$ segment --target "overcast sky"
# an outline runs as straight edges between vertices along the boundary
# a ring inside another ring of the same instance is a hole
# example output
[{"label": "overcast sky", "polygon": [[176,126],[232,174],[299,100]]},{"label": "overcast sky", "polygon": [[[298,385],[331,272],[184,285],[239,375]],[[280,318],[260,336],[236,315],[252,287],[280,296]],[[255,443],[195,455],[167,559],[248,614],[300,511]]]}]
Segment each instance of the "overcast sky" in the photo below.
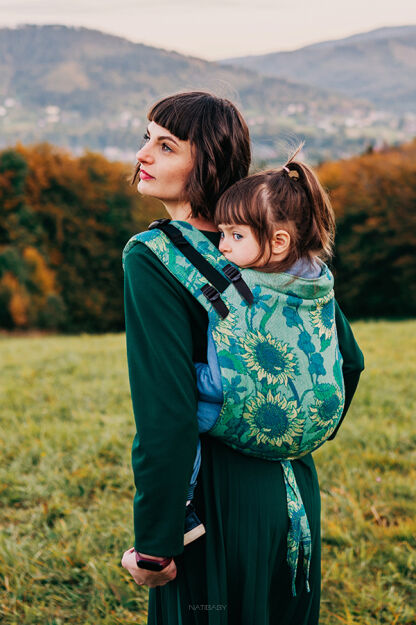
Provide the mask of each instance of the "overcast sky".
[{"label": "overcast sky", "polygon": [[126,37],[130,40],[212,60],[228,57],[293,49],[315,42],[331,39],[335,39],[385,26],[392,26],[416,24],[416,1],[368,0],[270,0],[0,0],[0,26],[13,26],[24,23],[81,25]]}]

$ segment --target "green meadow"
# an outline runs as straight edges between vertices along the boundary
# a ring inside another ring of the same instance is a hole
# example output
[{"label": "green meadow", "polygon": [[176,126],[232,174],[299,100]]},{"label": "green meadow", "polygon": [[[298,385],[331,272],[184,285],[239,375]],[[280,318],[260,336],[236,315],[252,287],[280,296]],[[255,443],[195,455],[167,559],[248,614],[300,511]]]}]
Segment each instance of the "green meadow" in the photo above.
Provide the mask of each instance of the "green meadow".
[{"label": "green meadow", "polygon": [[[124,335],[91,336],[0,337],[0,444],[1,448],[0,491],[0,621],[6,625],[117,625],[146,623],[147,590],[138,587],[119,564],[122,552],[132,544],[132,476],[130,466],[130,448],[134,430],[126,367]],[[322,530],[323,536],[321,625],[414,625],[416,621],[416,361],[416,321],[396,322],[358,322],[353,327],[366,358],[366,368],[351,410],[337,438],[315,453],[322,492]]]}]

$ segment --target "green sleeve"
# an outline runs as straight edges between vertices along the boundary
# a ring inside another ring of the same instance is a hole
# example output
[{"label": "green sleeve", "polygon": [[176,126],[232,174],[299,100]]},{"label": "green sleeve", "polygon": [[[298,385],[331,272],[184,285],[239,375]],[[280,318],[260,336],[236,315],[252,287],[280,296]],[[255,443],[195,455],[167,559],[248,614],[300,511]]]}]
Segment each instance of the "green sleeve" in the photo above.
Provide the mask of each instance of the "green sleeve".
[{"label": "green sleeve", "polygon": [[132,462],[136,491],[134,499],[135,550],[155,556],[173,556],[183,552],[184,523],[186,496],[195,456],[198,436],[197,413],[197,391],[193,361],[192,313],[186,293],[145,245],[139,243],[129,251],[125,260],[125,315],[128,368],[136,432],[132,447]]},{"label": "green sleeve", "polygon": [[345,402],[344,409],[341,420],[333,434],[329,437],[329,441],[334,438],[348,410],[357,387],[361,373],[364,369],[364,359],[363,354],[358,345],[353,334],[351,327],[336,301],[335,302],[335,316],[339,347],[343,360],[343,375],[345,390]]}]

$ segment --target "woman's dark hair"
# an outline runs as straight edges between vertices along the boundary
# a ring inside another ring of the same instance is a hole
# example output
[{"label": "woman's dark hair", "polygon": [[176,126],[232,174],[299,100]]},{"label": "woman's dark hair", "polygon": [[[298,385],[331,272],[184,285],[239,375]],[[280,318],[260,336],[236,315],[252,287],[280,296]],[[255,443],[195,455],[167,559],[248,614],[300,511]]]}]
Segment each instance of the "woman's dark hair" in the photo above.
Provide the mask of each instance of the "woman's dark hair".
[{"label": "woman's dark hair", "polygon": [[218,202],[215,214],[215,223],[247,225],[251,227],[260,247],[259,255],[253,263],[257,262],[267,253],[270,261],[272,251],[270,245],[276,227],[286,228],[292,238],[288,256],[282,261],[270,263],[266,261],[265,266],[255,268],[267,272],[283,272],[301,257],[317,255],[323,260],[331,258],[335,232],[335,222],[334,213],[328,197],[314,172],[306,164],[293,160],[302,147],[302,144],[280,170],[269,170],[255,174],[237,182],[224,193]]},{"label": "woman's dark hair", "polygon": [[[222,193],[235,182],[248,175],[251,157],[249,130],[241,114],[232,102],[205,92],[194,91],[176,94],[165,98],[153,105],[148,114],[148,119],[165,128],[181,140],[189,140],[195,152],[195,164],[186,184],[185,193],[191,205],[193,217],[200,217],[212,220],[216,204]],[[136,181],[140,168],[138,163],[132,180],[132,184]]]}]

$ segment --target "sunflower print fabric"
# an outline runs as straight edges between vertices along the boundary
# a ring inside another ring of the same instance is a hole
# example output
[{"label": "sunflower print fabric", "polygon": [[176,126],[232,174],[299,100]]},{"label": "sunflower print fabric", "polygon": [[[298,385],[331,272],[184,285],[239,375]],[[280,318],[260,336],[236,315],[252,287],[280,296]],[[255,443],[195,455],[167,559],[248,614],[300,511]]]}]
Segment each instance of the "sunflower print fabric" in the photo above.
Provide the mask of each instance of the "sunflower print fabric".
[{"label": "sunflower print fabric", "polygon": [[[157,228],[133,236],[124,249],[123,258],[132,246],[141,243],[147,245],[158,257],[165,266],[202,305],[208,312],[210,331],[215,342],[223,387],[224,402],[218,420],[209,432],[233,448],[243,453],[282,463],[290,524],[287,556],[292,578],[292,590],[294,594],[300,546],[303,552],[303,566],[307,586],[310,560],[310,532],[306,514],[290,461],[313,451],[323,444],[335,429],[341,417],[344,404],[344,390],[342,374],[342,361],[336,334],[333,283],[333,276],[325,264],[319,279],[306,279],[283,273],[264,273],[249,269],[239,270],[254,296],[254,303],[248,306],[232,283],[220,295],[230,312],[223,320],[200,290],[207,284],[207,280],[173,244],[163,232]],[[226,266],[231,264],[201,232],[186,222],[171,221],[191,244],[221,273]]]}]

